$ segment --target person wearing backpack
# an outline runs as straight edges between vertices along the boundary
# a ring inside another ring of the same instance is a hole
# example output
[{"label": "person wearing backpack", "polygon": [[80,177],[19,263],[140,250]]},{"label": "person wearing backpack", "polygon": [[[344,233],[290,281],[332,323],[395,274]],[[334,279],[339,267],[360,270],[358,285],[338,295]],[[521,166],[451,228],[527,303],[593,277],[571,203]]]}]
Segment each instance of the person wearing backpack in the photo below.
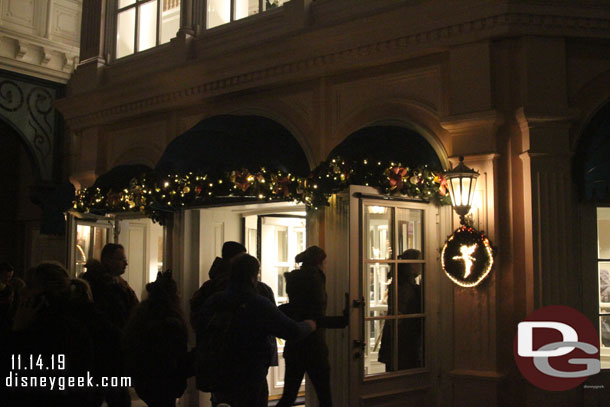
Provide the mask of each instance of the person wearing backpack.
[{"label": "person wearing backpack", "polygon": [[129,319],[124,332],[123,343],[127,372],[132,378],[136,393],[151,407],[175,407],[177,398],[181,397],[187,387],[187,378],[194,375],[192,357],[188,350],[187,342],[188,334],[187,327],[180,306],[178,288],[171,271],[158,272],[156,281],[146,284],[148,298],[138,305]]},{"label": "person wearing backpack", "polygon": [[[213,294],[224,291],[228,287],[231,270],[231,260],[236,256],[247,251],[245,246],[240,243],[233,241],[227,241],[222,245],[221,257],[216,257],[209,271],[209,280],[203,283],[201,287],[194,293],[190,301],[190,316],[191,324],[195,330],[196,338],[196,344],[201,342],[201,333],[197,328],[205,325],[200,322],[205,303]],[[259,281],[256,287],[257,293],[267,298],[275,305],[276,303],[273,291],[267,284]],[[276,337],[269,335],[268,340],[272,349],[269,362],[270,366],[278,366],[278,355]],[[218,404],[215,393],[211,391],[211,401],[214,406]],[[222,323],[223,319],[226,315],[218,315],[218,319]]]},{"label": "person wearing backpack", "polygon": [[292,406],[298,393],[299,388],[306,372],[311,381],[318,397],[320,407],[328,407],[332,406],[330,382],[330,369],[328,348],[326,343],[324,334],[325,328],[343,329],[347,326],[349,320],[348,297],[343,315],[326,317],[327,295],[325,286],[326,280],[324,269],[325,260],[327,256],[323,249],[315,245],[310,247],[295,257],[295,263],[302,263],[300,268],[284,274],[289,302],[281,307],[282,311],[295,320],[313,319],[317,321],[319,329],[313,334],[301,340],[288,340],[285,345],[284,352],[284,357],[286,364],[283,395],[276,406],[281,407]]},{"label": "person wearing backpack", "polygon": [[260,265],[259,260],[245,253],[235,256],[231,263],[230,279],[226,290],[215,294],[206,301],[196,328],[201,335],[196,350],[197,386],[200,390],[215,392],[215,405],[226,403],[233,407],[262,407],[268,405],[268,391],[266,377],[273,350],[267,335],[288,339],[297,339],[304,338],[316,329],[316,323],[312,320],[296,322],[286,316],[268,299],[258,294],[256,289]]}]

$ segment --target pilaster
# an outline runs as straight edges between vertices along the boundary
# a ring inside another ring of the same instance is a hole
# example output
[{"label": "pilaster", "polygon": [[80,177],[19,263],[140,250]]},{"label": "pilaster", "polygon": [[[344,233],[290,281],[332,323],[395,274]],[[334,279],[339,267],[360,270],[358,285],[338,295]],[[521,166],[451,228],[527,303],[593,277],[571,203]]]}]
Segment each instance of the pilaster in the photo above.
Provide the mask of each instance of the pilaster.
[{"label": "pilaster", "polygon": [[[453,287],[453,334],[454,352],[453,369],[448,372],[453,394],[452,406],[470,406],[474,405],[497,406],[502,385],[505,375],[498,363],[500,324],[498,313],[500,296],[509,294],[501,287],[500,267],[496,264],[492,272],[480,285],[471,288]],[[474,227],[482,231],[495,243],[496,225],[496,191],[499,154],[474,154],[465,156],[464,163],[479,172],[473,205],[469,216]],[[454,228],[458,226],[457,215],[454,219]],[[457,159],[453,158],[452,163],[457,165]]]},{"label": "pilaster", "polygon": [[81,89],[92,89],[98,84],[99,76],[99,67],[107,64],[106,48],[107,46],[106,19],[112,7],[108,0],[90,0],[83,3],[81,26],[80,55],[80,61],[71,79],[71,86]]},{"label": "pilaster", "polygon": [[549,305],[568,305],[578,309],[582,308],[580,276],[575,261],[577,250],[576,230],[574,204],[574,191],[571,173],[571,155],[568,146],[570,122],[554,122],[538,123],[530,121],[531,125],[528,132],[533,147],[521,153],[524,188],[523,203],[527,219],[531,220],[532,227],[525,229],[525,259],[528,290],[533,296],[533,309]]}]

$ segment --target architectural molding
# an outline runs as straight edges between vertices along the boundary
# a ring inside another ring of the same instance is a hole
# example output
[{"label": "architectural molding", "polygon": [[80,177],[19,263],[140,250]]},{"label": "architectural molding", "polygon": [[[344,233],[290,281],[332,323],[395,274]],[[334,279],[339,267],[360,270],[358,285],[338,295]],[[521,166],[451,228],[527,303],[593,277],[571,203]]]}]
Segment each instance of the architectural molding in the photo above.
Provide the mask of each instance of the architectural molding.
[{"label": "architectural molding", "polygon": [[[95,112],[91,112],[92,107],[80,102],[77,94],[58,104],[72,128],[76,128],[106,123],[110,117],[117,119],[123,116],[138,115],[148,111],[165,108],[186,98],[196,97],[197,100],[221,94],[282,81],[288,78],[303,77],[304,79],[320,72],[360,65],[365,61],[376,61],[404,56],[406,52],[438,46],[445,47],[455,42],[470,40],[475,33],[478,38],[513,35],[535,35],[539,33],[567,36],[610,38],[610,16],[604,18],[516,13],[505,13],[477,19],[440,28],[335,51],[330,53],[273,65],[195,84],[176,90],[134,101],[100,109]],[[124,92],[125,84],[100,90],[98,94],[105,103],[120,103],[119,99],[109,96],[120,87]]]},{"label": "architectural molding", "polygon": [[487,133],[494,132],[504,122],[504,118],[502,114],[496,110],[491,110],[479,112],[448,116],[440,120],[442,127],[448,131],[454,136],[467,135],[474,131],[479,131],[483,130]]},{"label": "architectural molding", "polygon": [[9,70],[65,84],[74,70],[79,54],[78,40],[80,35],[80,16],[82,8],[82,0],[50,0],[43,2],[26,3],[22,0],[4,0],[0,9],[0,67]]}]

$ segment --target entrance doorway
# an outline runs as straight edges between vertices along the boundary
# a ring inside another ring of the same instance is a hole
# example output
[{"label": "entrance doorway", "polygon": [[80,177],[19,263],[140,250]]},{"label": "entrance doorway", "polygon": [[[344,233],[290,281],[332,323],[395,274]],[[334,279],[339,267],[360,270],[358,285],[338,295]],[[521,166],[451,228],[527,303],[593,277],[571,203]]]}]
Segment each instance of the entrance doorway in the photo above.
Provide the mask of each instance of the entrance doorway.
[{"label": "entrance doorway", "polygon": [[123,277],[134,291],[140,301],[143,299],[146,283],[156,280],[157,272],[163,270],[164,264],[164,227],[154,222],[148,218],[116,215],[98,216],[87,214],[71,214],[69,225],[69,270],[72,276],[79,277],[85,270],[85,266],[88,260],[93,259],[100,260],[103,247],[108,243],[118,243],[124,247],[128,263],[126,271]]},{"label": "entrance doorway", "polygon": [[[305,214],[279,214],[250,215],[244,218],[245,234],[248,238],[245,243],[249,253],[257,257],[261,262],[261,281],[273,288],[277,306],[288,302],[288,297],[286,292],[284,274],[296,268],[294,260],[295,256],[306,249],[306,223]],[[277,338],[278,352],[278,366],[272,366],[267,377],[270,399],[279,398],[283,392],[285,365],[283,357],[284,340]],[[304,392],[304,382],[300,390]],[[255,234],[257,239],[252,239]]]},{"label": "entrance doorway", "polygon": [[349,292],[354,309],[350,318],[349,394],[345,404],[354,406],[385,405],[427,405],[432,402],[433,390],[438,384],[435,376],[438,332],[439,272],[438,245],[440,209],[436,205],[416,200],[390,199],[380,196],[370,187],[351,186],[349,197]]},{"label": "entrance doorway", "polygon": [[[271,203],[217,207],[192,210],[198,212],[200,225],[199,264],[201,264],[200,284],[209,278],[208,272],[215,258],[221,256],[222,245],[227,241],[236,241],[244,244],[249,254],[258,258],[261,263],[261,271],[260,280],[272,288],[278,305],[288,302],[285,286],[284,273],[296,268],[294,261],[295,255],[306,249],[306,215],[304,205],[297,205],[293,203]],[[284,340],[278,338],[278,366],[271,366],[267,377],[270,400],[279,399],[283,391],[285,367],[283,357]],[[300,392],[305,391],[304,383]]]}]

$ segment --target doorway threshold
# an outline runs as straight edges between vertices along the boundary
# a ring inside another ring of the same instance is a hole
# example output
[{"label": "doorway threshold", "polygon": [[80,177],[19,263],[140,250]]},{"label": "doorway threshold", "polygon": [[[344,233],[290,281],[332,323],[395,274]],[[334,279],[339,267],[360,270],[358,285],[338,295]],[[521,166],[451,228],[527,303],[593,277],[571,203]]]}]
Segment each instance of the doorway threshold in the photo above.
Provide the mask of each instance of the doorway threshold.
[{"label": "doorway threshold", "polygon": [[[303,396],[298,396],[294,403],[293,402],[292,406],[304,406],[305,404],[305,397]],[[275,399],[277,400],[269,400],[268,407],[272,407],[276,406],[279,401],[279,400]]]}]

